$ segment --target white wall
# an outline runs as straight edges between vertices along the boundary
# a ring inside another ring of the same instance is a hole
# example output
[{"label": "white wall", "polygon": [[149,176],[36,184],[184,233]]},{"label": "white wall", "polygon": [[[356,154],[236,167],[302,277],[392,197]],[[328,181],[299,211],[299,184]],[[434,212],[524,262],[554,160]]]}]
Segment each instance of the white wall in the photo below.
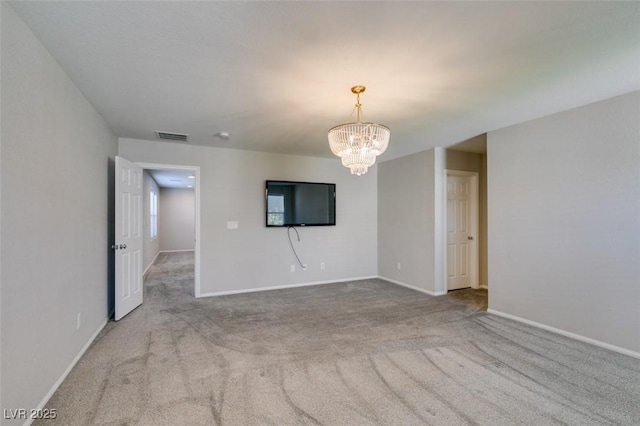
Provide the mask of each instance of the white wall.
[{"label": "white wall", "polygon": [[[2,217],[1,298],[1,328],[2,332],[1,367],[2,408],[35,408],[63,375],[94,334],[105,324],[108,314],[109,260],[111,256],[109,230],[112,192],[113,158],[117,149],[117,141],[107,125],[60,67],[6,2],[1,2],[1,133],[2,143],[1,174]],[[81,327],[76,331],[77,313],[81,313]]]},{"label": "white wall", "polygon": [[160,250],[164,251],[181,250],[194,250],[195,246],[195,198],[193,189],[183,188],[160,188],[159,213],[159,222]]},{"label": "white wall", "polygon": [[[132,161],[149,163],[200,166],[201,220],[201,293],[212,293],[264,288],[277,286],[377,276],[377,167],[372,167],[366,175],[359,177],[350,175],[348,169],[341,166],[338,158],[326,159],[177,144],[168,142],[120,139],[118,154]],[[302,272],[297,265],[294,273],[289,270],[296,261],[289,247],[286,230],[281,228],[265,228],[265,183],[267,179],[331,182],[337,184],[337,226],[299,228],[302,242],[294,241],[301,258],[308,266],[308,270]],[[227,230],[227,221],[239,221],[239,230]],[[320,269],[320,262],[325,262],[326,269]]]},{"label": "white wall", "polygon": [[500,130],[488,133],[489,276],[490,282],[489,305],[492,309],[632,351],[640,351],[640,91],[621,96]]},{"label": "white wall", "polygon": [[144,261],[143,270],[147,270],[157,255],[160,250],[160,234],[156,237],[152,239],[150,235],[150,191],[154,190],[156,194],[160,195],[160,189],[155,181],[148,171],[144,170],[143,173],[143,235],[143,259]]},{"label": "white wall", "polygon": [[[436,149],[425,151],[378,164],[378,267],[380,276],[430,293],[438,292],[436,281],[436,206]],[[397,262],[402,267],[398,271]]]}]

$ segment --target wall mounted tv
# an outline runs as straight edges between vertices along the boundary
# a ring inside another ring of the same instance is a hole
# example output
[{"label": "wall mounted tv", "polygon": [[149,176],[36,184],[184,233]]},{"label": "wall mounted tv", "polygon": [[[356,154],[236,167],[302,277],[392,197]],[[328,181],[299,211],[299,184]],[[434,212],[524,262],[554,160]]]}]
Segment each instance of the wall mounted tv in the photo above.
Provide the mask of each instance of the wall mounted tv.
[{"label": "wall mounted tv", "polygon": [[332,226],[336,224],[335,218],[336,206],[336,185],[331,183],[319,183],[279,181],[267,180],[265,193],[266,197],[266,227],[308,226]]}]

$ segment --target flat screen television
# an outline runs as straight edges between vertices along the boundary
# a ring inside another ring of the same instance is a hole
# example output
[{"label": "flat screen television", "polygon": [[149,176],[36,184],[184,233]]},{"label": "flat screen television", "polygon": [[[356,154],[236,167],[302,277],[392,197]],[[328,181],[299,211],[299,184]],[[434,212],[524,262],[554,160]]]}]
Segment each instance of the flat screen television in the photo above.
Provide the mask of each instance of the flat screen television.
[{"label": "flat screen television", "polygon": [[266,223],[266,227],[315,226],[333,226],[337,223],[335,219],[336,205],[336,185],[331,183],[296,182],[267,180],[265,193]]}]

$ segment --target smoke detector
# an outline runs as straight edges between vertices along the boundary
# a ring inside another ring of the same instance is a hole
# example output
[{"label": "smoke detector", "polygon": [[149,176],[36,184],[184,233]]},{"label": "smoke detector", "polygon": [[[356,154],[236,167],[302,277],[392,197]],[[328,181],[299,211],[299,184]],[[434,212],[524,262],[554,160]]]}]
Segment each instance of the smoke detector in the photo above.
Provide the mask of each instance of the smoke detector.
[{"label": "smoke detector", "polygon": [[228,132],[222,131],[224,132],[219,132],[214,134],[213,136],[223,140],[228,140],[230,137],[230,133]]}]

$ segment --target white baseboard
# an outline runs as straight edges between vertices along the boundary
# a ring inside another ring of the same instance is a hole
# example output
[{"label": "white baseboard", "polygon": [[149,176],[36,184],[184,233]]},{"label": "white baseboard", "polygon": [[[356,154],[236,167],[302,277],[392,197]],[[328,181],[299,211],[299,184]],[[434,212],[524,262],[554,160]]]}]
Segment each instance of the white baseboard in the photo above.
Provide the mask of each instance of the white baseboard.
[{"label": "white baseboard", "polygon": [[488,286],[486,285],[480,285],[479,288],[482,289],[488,290]]},{"label": "white baseboard", "polygon": [[145,276],[151,267],[155,262],[157,258],[161,252],[159,251],[158,251],[151,262],[149,264],[146,268],[143,273],[143,277]]},{"label": "white baseboard", "polygon": [[492,309],[488,309],[487,312],[494,315],[520,322],[538,328],[571,338],[580,341],[604,348],[621,354],[640,359],[640,352],[633,351],[625,348],[620,347],[603,342],[584,336],[553,327],[513,315]]},{"label": "white baseboard", "polygon": [[446,295],[446,292],[435,292],[417,287],[395,280],[386,277],[380,276],[378,278],[413,290],[432,296],[437,296]]},{"label": "white baseboard", "polygon": [[224,291],[220,292],[202,293],[197,296],[197,298],[210,297],[257,292],[293,288],[336,283],[372,279],[379,278],[376,276],[367,276],[365,277],[357,277],[335,280],[319,281],[284,285],[263,287],[247,289]]},{"label": "white baseboard", "polygon": [[186,250],[162,250],[158,251],[156,255],[146,268],[143,273],[144,277],[148,271],[155,262],[156,261],[158,256],[162,253],[168,253],[189,252],[193,252],[196,250],[190,249]]},{"label": "white baseboard", "polygon": [[[35,409],[36,411],[40,411],[44,408],[46,404],[66,378],[96,338],[106,325],[109,320],[105,320],[98,328],[90,338],[87,343],[83,346],[79,352],[58,380],[54,384]],[[32,423],[34,419],[28,419],[24,424],[24,426],[28,426]]]},{"label": "white baseboard", "polygon": [[380,279],[417,291],[433,296],[437,296],[446,295],[446,292],[434,292],[420,288],[382,276],[368,276],[364,277],[355,277],[343,279],[311,282],[292,284],[275,286],[271,286],[238,290],[234,290],[218,292],[202,293],[197,296],[197,298],[208,297],[212,297],[237,294],[284,289],[309,286],[336,283],[354,281],[372,279]]}]

